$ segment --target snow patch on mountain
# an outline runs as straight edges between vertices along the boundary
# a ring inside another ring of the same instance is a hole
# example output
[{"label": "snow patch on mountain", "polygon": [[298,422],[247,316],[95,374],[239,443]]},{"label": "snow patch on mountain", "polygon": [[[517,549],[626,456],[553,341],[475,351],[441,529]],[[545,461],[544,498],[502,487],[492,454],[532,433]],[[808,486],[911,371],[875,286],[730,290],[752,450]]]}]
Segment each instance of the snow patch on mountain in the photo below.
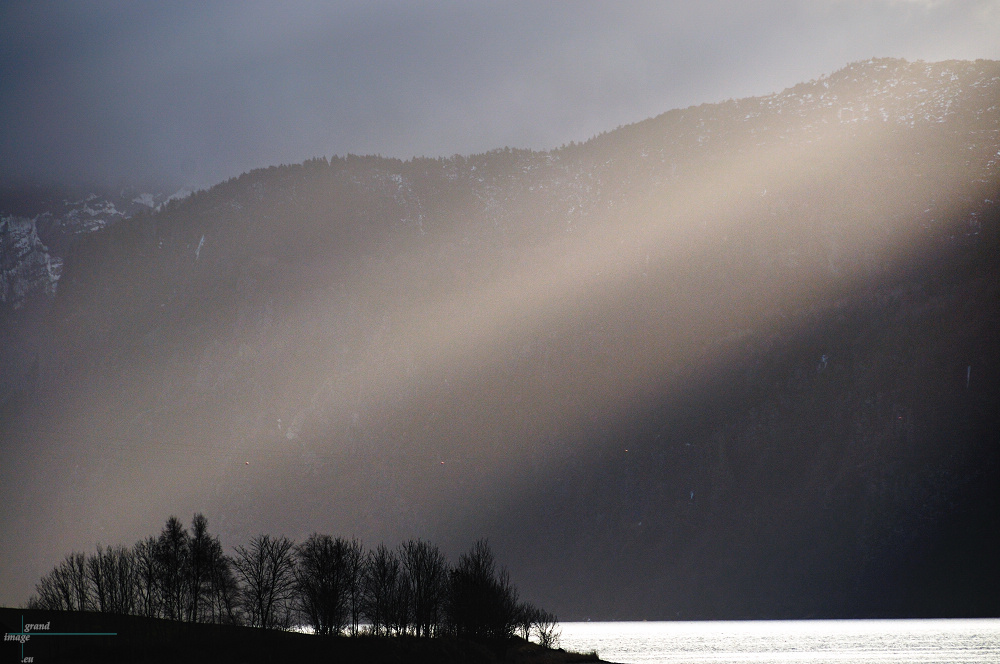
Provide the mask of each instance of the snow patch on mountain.
[{"label": "snow patch on mountain", "polygon": [[9,216],[0,218],[0,303],[19,310],[33,294],[40,293],[53,296],[62,272],[63,262],[62,258],[52,255],[38,235],[36,220],[22,217]]},{"label": "snow patch on mountain", "polygon": [[144,193],[132,199],[132,202],[137,203],[146,207],[151,208],[155,208],[154,196],[149,193]]},{"label": "snow patch on mountain", "polygon": [[993,94],[1000,85],[1000,79],[991,63],[966,61],[937,63],[911,62],[889,58],[873,59],[851,64],[827,77],[800,84],[776,94],[759,98],[760,110],[746,114],[745,122],[769,112],[780,114],[789,113],[804,116],[818,109],[826,108],[836,112],[836,120],[841,123],[855,123],[878,121],[914,126],[916,122],[944,122],[958,113],[964,104],[983,94]]},{"label": "snow patch on mountain", "polygon": [[161,202],[155,206],[154,210],[159,211],[166,205],[174,201],[178,201],[183,200],[192,195],[193,191],[185,187],[166,197],[162,202]]}]

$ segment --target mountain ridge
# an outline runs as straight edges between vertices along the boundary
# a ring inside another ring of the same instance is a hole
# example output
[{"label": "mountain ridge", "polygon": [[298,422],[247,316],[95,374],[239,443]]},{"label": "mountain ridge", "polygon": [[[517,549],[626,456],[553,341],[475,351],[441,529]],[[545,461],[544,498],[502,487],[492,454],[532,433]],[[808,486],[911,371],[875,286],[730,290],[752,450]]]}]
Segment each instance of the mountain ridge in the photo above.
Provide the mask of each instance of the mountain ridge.
[{"label": "mountain ridge", "polygon": [[[472,535],[491,535],[529,594],[564,617],[781,617],[931,614],[936,603],[956,615],[997,613],[987,553],[956,554],[945,540],[949,519],[975,526],[955,539],[995,552],[996,388],[980,379],[995,369],[997,202],[1000,198],[1000,62],[915,64],[878,59],[769,96],[677,110],[547,153],[508,149],[447,159],[347,157],[255,170],[163,208],[83,236],[70,250],[51,309],[28,327],[6,324],[6,348],[32,388],[5,396],[4,434],[14,459],[3,484],[12,504],[48,503],[14,473],[40,478],[49,469],[89,506],[121,500],[116,477],[143,478],[149,493],[123,509],[122,523],[87,507],[83,526],[59,526],[60,536],[76,541],[92,532],[140,530],[142,508],[180,494],[232,537],[274,523],[257,505],[285,505],[288,530],[326,529],[374,538],[422,535],[459,550]],[[8,515],[4,530],[21,523],[37,548],[49,549],[55,537]],[[950,596],[927,569],[954,581],[972,569],[983,576],[978,587],[963,579]],[[969,400],[930,388],[943,381]],[[824,442],[821,450],[797,442],[809,436]],[[34,444],[47,450],[41,463],[29,455]]]}]

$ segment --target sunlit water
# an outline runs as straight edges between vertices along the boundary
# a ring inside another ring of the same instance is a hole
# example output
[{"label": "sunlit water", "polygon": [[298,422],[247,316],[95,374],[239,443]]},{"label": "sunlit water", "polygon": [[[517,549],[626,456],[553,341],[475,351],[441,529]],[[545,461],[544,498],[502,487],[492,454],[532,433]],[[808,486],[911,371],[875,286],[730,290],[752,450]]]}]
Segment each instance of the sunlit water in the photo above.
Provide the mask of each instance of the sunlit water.
[{"label": "sunlit water", "polygon": [[616,622],[562,623],[561,647],[576,652],[597,651],[602,660],[624,664],[659,662],[698,664],[732,662],[776,663],[784,664],[834,662],[839,664],[932,663],[949,664],[1000,663],[1000,619],[971,620],[860,620],[824,621],[663,622]]}]

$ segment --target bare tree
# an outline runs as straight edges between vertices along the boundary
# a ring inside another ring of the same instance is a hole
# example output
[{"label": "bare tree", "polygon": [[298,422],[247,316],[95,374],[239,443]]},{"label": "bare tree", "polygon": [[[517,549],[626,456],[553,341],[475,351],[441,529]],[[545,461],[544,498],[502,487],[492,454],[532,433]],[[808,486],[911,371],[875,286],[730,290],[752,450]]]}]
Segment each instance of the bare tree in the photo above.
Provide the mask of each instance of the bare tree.
[{"label": "bare tree", "polygon": [[57,572],[58,568],[55,568],[47,574],[43,576],[35,586],[35,592],[27,601],[25,608],[36,610],[67,610],[62,595],[58,586],[58,576]]},{"label": "bare tree", "polygon": [[547,648],[558,648],[561,635],[561,629],[555,615],[544,610],[536,609],[534,613],[533,627],[538,639],[539,644]]},{"label": "bare tree", "polygon": [[185,617],[188,592],[187,573],[189,565],[189,534],[177,518],[170,516],[156,543],[155,554],[158,580],[163,606],[163,617],[173,620],[180,620]]},{"label": "bare tree", "polygon": [[524,640],[529,640],[538,610],[535,606],[528,602],[523,602],[518,605],[516,616],[516,626],[515,630]]},{"label": "bare tree", "polygon": [[101,612],[125,615],[134,612],[136,591],[135,562],[131,550],[122,546],[105,549],[98,544],[96,554],[87,557],[86,566],[90,584],[93,608]]},{"label": "bare tree", "polygon": [[443,617],[443,608],[447,587],[448,566],[445,558],[437,546],[421,540],[410,540],[400,545],[399,554],[405,573],[405,579],[408,584],[408,592],[411,619],[416,634],[429,637],[437,633]]},{"label": "bare tree", "polygon": [[87,556],[86,561],[86,570],[89,582],[92,589],[92,597],[93,607],[100,612],[107,612],[107,590],[105,582],[105,565],[103,564],[105,556],[102,547],[98,543],[96,555]]},{"label": "bare tree", "polygon": [[260,535],[252,539],[249,548],[237,546],[234,566],[243,586],[243,603],[250,626],[269,628],[287,628],[290,624],[295,587],[295,565],[292,551],[294,543],[285,536],[274,538],[268,535]]},{"label": "bare tree", "polygon": [[218,551],[214,553],[211,561],[210,574],[211,592],[209,596],[209,621],[227,624],[242,624],[241,604],[240,599],[241,590],[234,573],[234,561],[223,554],[220,546]]},{"label": "bare tree", "polygon": [[410,586],[406,569],[400,564],[395,584],[391,589],[388,606],[388,625],[393,634],[400,635],[407,633],[412,621]]},{"label": "bare tree", "polygon": [[221,545],[217,538],[208,533],[208,523],[203,514],[199,513],[193,517],[190,537],[188,541],[187,571],[188,621],[204,621],[205,603],[211,608],[211,600],[209,596],[213,591],[212,578],[213,566],[218,564],[218,559],[223,555]]},{"label": "bare tree", "polygon": [[346,540],[345,557],[345,567],[348,597],[350,621],[350,635],[358,635],[359,627],[364,608],[364,582],[366,558],[362,542],[356,539]]},{"label": "bare tree", "polygon": [[88,608],[90,592],[84,553],[74,553],[70,554],[36,584],[36,596],[29,601],[29,608],[39,608],[70,611],[84,610]]},{"label": "bare tree", "polygon": [[139,615],[147,617],[156,617],[160,615],[162,604],[162,595],[160,587],[160,576],[157,555],[157,540],[151,536],[146,539],[137,543],[132,549],[135,568],[136,598],[135,612]]},{"label": "bare tree", "polygon": [[377,635],[388,634],[391,628],[398,625],[398,606],[401,570],[399,559],[395,552],[381,543],[375,550],[369,552],[365,566],[364,583],[364,612],[371,625],[372,632]]},{"label": "bare tree", "polygon": [[114,612],[124,615],[130,615],[135,613],[136,601],[136,562],[134,554],[131,548],[120,545],[111,550],[110,554],[112,562],[110,569],[112,578],[110,586]]},{"label": "bare tree", "polygon": [[496,577],[495,594],[495,602],[493,618],[493,638],[507,639],[513,636],[516,625],[519,602],[518,597],[518,591],[511,579],[507,569],[501,567]]},{"label": "bare tree", "polygon": [[256,536],[247,547],[236,546],[234,558],[224,555],[219,539],[209,534],[206,517],[195,514],[190,534],[176,517],[170,517],[158,537],[149,537],[130,548],[97,546],[96,554],[71,553],[37,583],[27,608],[76,611],[87,610],[191,621],[243,624],[266,628],[288,628],[296,610],[321,634],[359,633],[361,617],[369,619],[372,634],[434,636],[447,630],[462,637],[485,640],[504,640],[517,632],[526,638],[535,634],[544,646],[558,643],[559,631],[555,616],[521,602],[506,569],[498,566],[486,540],[478,541],[453,570],[435,544],[411,539],[394,550],[382,544],[366,554],[361,541],[314,534],[297,547],[288,537]]},{"label": "bare tree", "polygon": [[327,535],[314,534],[296,548],[296,576],[301,610],[308,623],[320,634],[340,634],[348,623],[349,597],[348,542],[341,538],[334,539]]}]

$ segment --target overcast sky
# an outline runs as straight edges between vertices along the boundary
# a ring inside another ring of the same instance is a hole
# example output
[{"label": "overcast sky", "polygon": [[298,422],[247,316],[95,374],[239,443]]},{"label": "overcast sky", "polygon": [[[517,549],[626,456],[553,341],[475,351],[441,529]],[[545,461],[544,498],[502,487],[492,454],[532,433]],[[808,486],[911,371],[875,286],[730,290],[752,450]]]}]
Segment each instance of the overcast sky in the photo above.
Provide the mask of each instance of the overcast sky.
[{"label": "overcast sky", "polygon": [[1000,58],[1000,0],[720,0],[700,2],[373,2],[18,2],[6,1],[0,11],[0,180],[43,178],[73,181],[139,181],[206,186],[256,167],[346,153],[398,156],[468,154],[505,146],[546,149],[688,105],[773,92],[831,72],[852,61],[887,56],[918,60]]}]

